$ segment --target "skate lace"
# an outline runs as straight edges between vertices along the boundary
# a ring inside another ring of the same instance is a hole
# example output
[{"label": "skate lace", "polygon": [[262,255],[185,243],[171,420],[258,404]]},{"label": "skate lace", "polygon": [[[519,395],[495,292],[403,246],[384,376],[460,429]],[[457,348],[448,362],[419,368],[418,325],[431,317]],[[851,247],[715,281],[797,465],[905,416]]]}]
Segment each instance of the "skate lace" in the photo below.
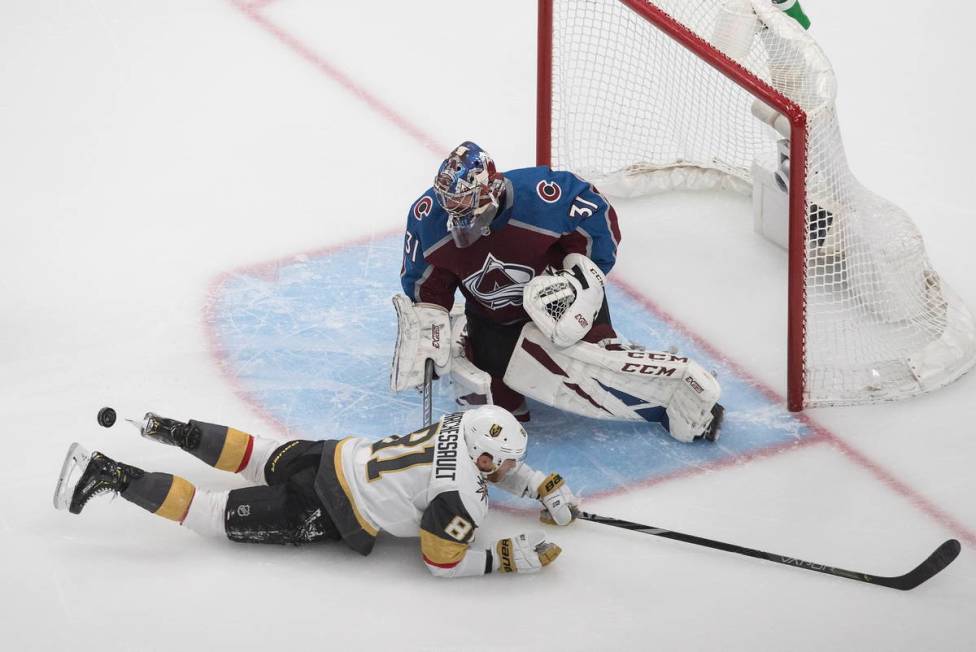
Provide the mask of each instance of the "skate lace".
[{"label": "skate lace", "polygon": [[108,477],[98,477],[93,488],[89,491],[83,492],[81,499],[78,503],[79,507],[84,507],[89,501],[98,496],[108,493],[115,495],[119,493],[123,478],[122,470],[117,467],[113,469],[107,464],[102,463],[101,460],[93,460],[93,463],[98,464],[98,474],[110,476]]},{"label": "skate lace", "polygon": [[98,486],[95,490],[83,497],[79,505],[83,507],[92,499],[98,496],[108,493],[112,494],[113,499],[119,493],[113,487],[107,486]]}]

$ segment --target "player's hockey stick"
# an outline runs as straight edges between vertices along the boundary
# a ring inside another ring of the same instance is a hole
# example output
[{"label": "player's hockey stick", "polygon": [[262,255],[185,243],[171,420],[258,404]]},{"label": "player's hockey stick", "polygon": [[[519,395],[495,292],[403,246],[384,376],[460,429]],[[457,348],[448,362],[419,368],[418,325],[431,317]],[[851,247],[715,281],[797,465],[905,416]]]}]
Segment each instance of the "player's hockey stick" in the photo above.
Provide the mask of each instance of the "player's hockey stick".
[{"label": "player's hockey stick", "polygon": [[578,518],[594,522],[707,547],[744,555],[799,568],[837,576],[858,581],[907,591],[926,581],[941,571],[957,557],[961,549],[959,541],[950,539],[941,544],[928,558],[911,571],[903,575],[893,577],[879,576],[856,571],[851,571],[782,555],[765,552],[732,544],[618,519],[580,512]]},{"label": "player's hockey stick", "polygon": [[426,426],[430,425],[432,421],[432,387],[434,368],[434,361],[428,357],[425,361],[424,383],[422,388],[423,396],[423,425]]}]

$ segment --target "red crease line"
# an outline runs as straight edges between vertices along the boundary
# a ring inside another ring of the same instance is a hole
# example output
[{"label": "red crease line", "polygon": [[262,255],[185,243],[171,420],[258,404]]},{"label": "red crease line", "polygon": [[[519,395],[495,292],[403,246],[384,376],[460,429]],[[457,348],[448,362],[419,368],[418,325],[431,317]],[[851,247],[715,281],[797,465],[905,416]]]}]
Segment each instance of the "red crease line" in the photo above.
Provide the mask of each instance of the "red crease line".
[{"label": "red crease line", "polygon": [[321,72],[337,83],[377,114],[400,129],[433,154],[440,156],[449,149],[436,142],[434,138],[408,120],[363,87],[355,82],[347,75],[299,39],[276,25],[258,11],[268,3],[258,2],[247,2],[243,0],[228,0],[232,5],[266,31]]}]

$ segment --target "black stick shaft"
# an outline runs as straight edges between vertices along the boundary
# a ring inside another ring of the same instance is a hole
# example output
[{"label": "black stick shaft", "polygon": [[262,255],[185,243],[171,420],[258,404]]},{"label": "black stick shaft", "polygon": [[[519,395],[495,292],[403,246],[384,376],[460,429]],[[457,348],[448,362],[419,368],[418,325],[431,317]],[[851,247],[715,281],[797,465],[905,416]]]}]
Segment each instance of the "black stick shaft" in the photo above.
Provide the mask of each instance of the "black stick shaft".
[{"label": "black stick shaft", "polygon": [[581,512],[579,518],[590,521],[625,529],[752,557],[799,568],[846,578],[853,580],[904,590],[912,589],[941,571],[958,556],[961,548],[959,542],[954,539],[947,540],[920,565],[908,573],[895,577],[877,576],[857,571],[853,571],[750,548],[729,543],[618,519]]},{"label": "black stick shaft", "polygon": [[423,425],[426,426],[430,425],[432,420],[432,387],[434,368],[434,361],[429,358],[425,360],[425,369],[423,391]]}]

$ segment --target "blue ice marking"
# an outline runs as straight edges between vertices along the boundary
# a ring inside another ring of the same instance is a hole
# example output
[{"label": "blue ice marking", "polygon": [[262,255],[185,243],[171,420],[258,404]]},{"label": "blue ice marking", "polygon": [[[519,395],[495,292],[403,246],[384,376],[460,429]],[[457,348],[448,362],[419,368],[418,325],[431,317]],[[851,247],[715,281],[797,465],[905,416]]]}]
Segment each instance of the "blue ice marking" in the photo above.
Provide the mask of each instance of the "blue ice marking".
[{"label": "blue ice marking", "polygon": [[[296,438],[338,438],[354,434],[374,438],[409,432],[422,425],[421,395],[408,391],[394,396],[389,389],[389,365],[396,333],[396,320],[390,297],[399,290],[402,238],[394,236],[313,256],[300,256],[278,264],[271,275],[264,266],[252,273],[245,271],[225,278],[211,299],[212,326],[225,359],[226,370],[236,377],[246,392]],[[798,440],[812,434],[809,427],[687,338],[612,283],[606,288],[613,322],[620,336],[659,351],[672,346],[718,373],[726,415],[720,442],[684,444],[671,439],[658,423],[596,421],[564,413],[531,401],[530,444],[527,462],[541,470],[561,472],[575,492],[585,495],[616,491],[690,468],[701,467]],[[435,382],[434,416],[456,410],[451,397]],[[494,491],[493,500],[514,505],[524,502]]]}]

